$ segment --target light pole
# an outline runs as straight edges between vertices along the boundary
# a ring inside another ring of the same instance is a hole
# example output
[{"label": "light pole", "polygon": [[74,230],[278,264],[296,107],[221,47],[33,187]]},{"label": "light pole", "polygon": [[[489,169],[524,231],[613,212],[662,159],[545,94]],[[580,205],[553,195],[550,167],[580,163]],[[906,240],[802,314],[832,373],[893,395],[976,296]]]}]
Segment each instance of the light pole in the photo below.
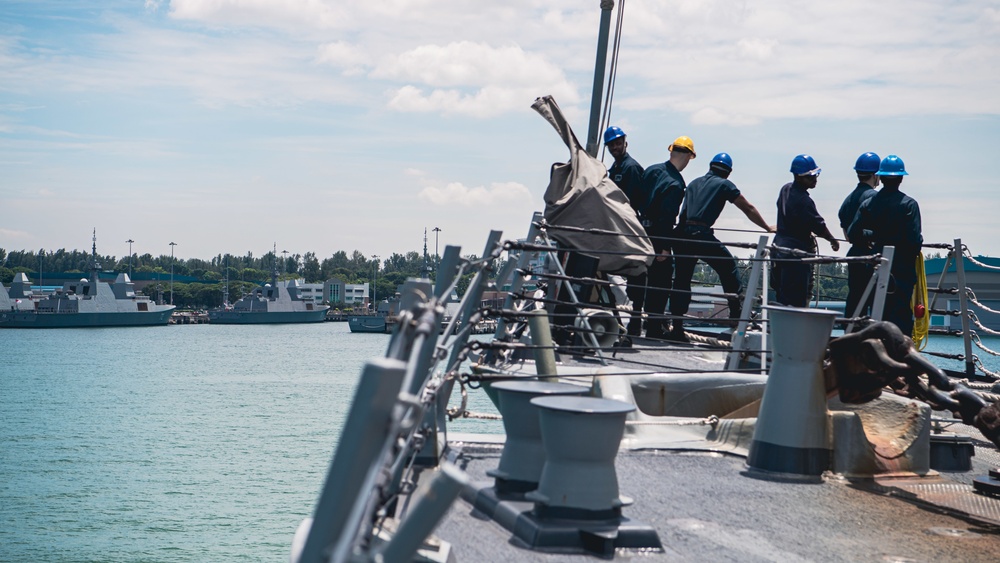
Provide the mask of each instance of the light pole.
[{"label": "light pole", "polygon": [[372,297],[373,313],[377,313],[377,279],[378,261],[379,257],[377,255],[373,255],[373,280]]},{"label": "light pole", "polygon": [[441,232],[441,229],[437,227],[431,230],[435,233],[435,271],[439,266],[438,242],[439,233]]},{"label": "light pole", "polygon": [[171,247],[171,266],[170,289],[170,304],[173,305],[173,296],[174,298],[173,289],[174,267],[174,248],[177,244],[173,242],[168,243]]},{"label": "light pole", "polygon": [[129,245],[129,257],[128,272],[130,280],[132,276],[132,245],[134,242],[131,238],[126,241]]}]

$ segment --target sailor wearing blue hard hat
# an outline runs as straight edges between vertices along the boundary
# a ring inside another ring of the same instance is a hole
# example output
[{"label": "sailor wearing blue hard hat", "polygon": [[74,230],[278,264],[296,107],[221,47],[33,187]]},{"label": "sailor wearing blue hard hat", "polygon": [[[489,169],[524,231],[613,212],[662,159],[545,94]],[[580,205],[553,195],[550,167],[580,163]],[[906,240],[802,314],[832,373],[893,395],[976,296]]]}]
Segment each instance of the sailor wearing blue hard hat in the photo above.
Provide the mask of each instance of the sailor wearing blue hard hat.
[{"label": "sailor wearing blue hard hat", "polygon": [[[881,161],[880,156],[873,152],[866,152],[859,156],[854,167],[858,180],[858,184],[842,203],[838,213],[841,228],[845,236],[852,244],[846,256],[865,256],[871,254],[870,244],[862,240],[852,240],[847,235],[849,227],[862,203],[875,195],[879,182],[878,172]],[[858,306],[874,270],[872,264],[861,262],[849,262],[847,266],[848,280],[848,292],[845,304],[845,317],[864,316],[869,315],[874,295],[870,296],[859,312]]]},{"label": "sailor wearing blue hard hat", "polygon": [[894,253],[890,271],[891,275],[889,289],[885,301],[883,319],[897,325],[904,334],[912,336],[914,321],[910,303],[916,280],[916,260],[921,251],[923,241],[920,211],[917,201],[899,190],[904,175],[908,175],[903,160],[895,155],[889,155],[881,161],[877,174],[883,187],[873,196],[862,203],[848,230],[850,240],[858,239],[871,244],[873,253],[881,253],[886,246],[894,246]]},{"label": "sailor wearing blue hard hat", "polygon": [[614,159],[614,163],[608,170],[609,176],[622,191],[626,194],[633,208],[638,211],[643,202],[637,201],[638,189],[644,169],[637,161],[628,154],[626,135],[622,129],[616,126],[610,126],[604,133],[604,142],[608,151]]},{"label": "sailor wearing blue hard hat", "polygon": [[[793,174],[793,182],[784,185],[780,190],[777,202],[777,231],[774,241],[776,246],[803,251],[814,254],[818,252],[813,235],[829,240],[833,252],[839,250],[839,243],[830,231],[807,191],[816,187],[821,170],[811,155],[801,154],[793,158],[789,171]],[[794,253],[778,251],[774,255],[772,282],[778,302],[788,306],[803,307],[807,305],[812,285],[812,265],[801,262]]]},{"label": "sailor wearing blue hard hat", "polygon": [[[626,133],[618,126],[609,126],[604,133],[604,142],[614,161],[608,172],[609,176],[625,194],[644,227],[648,224],[642,218],[641,211],[646,204],[640,184],[645,169],[627,153]],[[631,303],[633,312],[627,330],[629,336],[638,336],[641,330],[641,314],[645,299],[645,287],[647,283],[647,273],[636,276],[626,276],[626,294]],[[624,346],[631,346],[631,338],[621,341]]]},{"label": "sailor wearing blue hard hat", "polygon": [[[739,276],[736,259],[714,235],[713,226],[721,214],[727,202],[732,203],[738,208],[756,225],[769,232],[774,232],[775,228],[767,223],[756,208],[741,193],[734,183],[728,179],[733,169],[733,161],[729,153],[718,153],[711,161],[708,173],[692,181],[687,187],[678,225],[674,235],[675,273],[670,305],[673,326],[666,339],[676,341],[687,341],[682,319],[687,314],[691,298],[691,282],[699,257],[718,274],[725,294],[742,295],[743,289]],[[729,300],[730,318],[739,318],[742,306],[740,298],[732,296]]]}]

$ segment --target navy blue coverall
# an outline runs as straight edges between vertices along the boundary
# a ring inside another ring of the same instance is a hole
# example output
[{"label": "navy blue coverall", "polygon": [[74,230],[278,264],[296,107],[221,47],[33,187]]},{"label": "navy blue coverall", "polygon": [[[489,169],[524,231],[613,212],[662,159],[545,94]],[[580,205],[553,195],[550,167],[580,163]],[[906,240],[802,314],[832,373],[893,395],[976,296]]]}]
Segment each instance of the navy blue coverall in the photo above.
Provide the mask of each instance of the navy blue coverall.
[{"label": "navy blue coverall", "polygon": [[[859,262],[851,262],[847,264],[848,278],[848,293],[845,304],[845,317],[853,317],[857,307],[873,273],[873,265]],[[846,197],[839,210],[838,215],[841,227],[846,234],[862,203],[876,194],[876,190],[867,183],[859,182],[855,189]],[[866,241],[849,239],[852,245],[848,251],[846,256],[864,256],[872,254],[870,246]],[[869,315],[872,303],[871,295],[860,312],[860,316]]]},{"label": "navy blue coverall", "polygon": [[[781,188],[777,202],[777,230],[774,240],[774,245],[814,253],[818,250],[811,235],[819,235],[827,231],[825,221],[819,214],[806,186],[796,181],[785,185]],[[793,254],[778,251],[774,255],[772,282],[776,291],[776,300],[782,304],[795,307],[803,307],[807,305],[812,284],[812,268],[811,264],[795,261]]]},{"label": "navy blue coverall", "polygon": [[849,238],[870,241],[873,252],[882,253],[884,246],[894,246],[894,255],[890,270],[891,274],[889,291],[886,297],[883,319],[893,323],[907,336],[912,336],[914,321],[910,303],[916,280],[916,260],[921,251],[923,241],[919,207],[916,201],[883,180],[884,186],[874,196],[862,203],[848,231]]},{"label": "navy blue coverall", "polygon": [[[684,196],[686,185],[685,180],[673,164],[668,161],[653,165],[646,169],[643,175],[641,187],[647,202],[641,213],[648,223],[647,231],[655,251],[658,255],[664,250],[669,252],[671,248],[671,241],[665,239],[673,236],[674,227]],[[646,335],[651,338],[661,338],[664,334],[663,317],[672,285],[673,261],[670,255],[663,260],[654,260],[648,271],[648,289],[646,297],[646,311],[649,316]]]},{"label": "navy blue coverall", "polygon": [[[616,160],[608,171],[609,176],[628,198],[630,203],[642,222],[641,210],[645,207],[646,201],[641,188],[641,183],[644,170],[642,166],[626,152],[620,161]],[[641,314],[645,300],[647,277],[647,272],[636,276],[626,276],[627,284],[626,293],[632,304],[632,314],[627,329],[628,335],[637,336],[641,333]]]},{"label": "navy blue coverall", "polygon": [[[715,236],[712,227],[719,217],[726,203],[735,201],[741,194],[733,182],[710,171],[706,175],[696,179],[687,187],[680,222],[676,231],[677,239],[674,243],[675,274],[670,302],[670,313],[676,317],[684,316],[688,311],[691,298],[691,281],[699,256],[718,274],[725,293],[741,294],[742,286],[738,272],[736,259]],[[741,308],[740,299],[729,299],[730,317],[739,317]],[[679,323],[675,318],[675,330]]]}]

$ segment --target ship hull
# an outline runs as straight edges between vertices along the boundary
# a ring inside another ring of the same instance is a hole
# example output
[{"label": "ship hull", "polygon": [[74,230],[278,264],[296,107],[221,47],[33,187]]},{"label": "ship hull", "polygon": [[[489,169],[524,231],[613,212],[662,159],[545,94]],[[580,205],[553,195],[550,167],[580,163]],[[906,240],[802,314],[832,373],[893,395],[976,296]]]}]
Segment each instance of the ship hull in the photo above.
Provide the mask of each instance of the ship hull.
[{"label": "ship hull", "polygon": [[350,316],[348,320],[350,331],[354,333],[385,333],[389,331],[385,316]]},{"label": "ship hull", "polygon": [[173,308],[161,311],[141,312],[99,312],[65,313],[40,313],[32,311],[8,312],[0,313],[0,328],[85,328],[151,326],[164,326],[168,324]]},{"label": "ship hull", "polygon": [[257,312],[231,311],[209,311],[209,323],[214,324],[282,324],[323,322],[326,317],[326,308],[309,311],[274,311],[270,312],[262,311]]}]

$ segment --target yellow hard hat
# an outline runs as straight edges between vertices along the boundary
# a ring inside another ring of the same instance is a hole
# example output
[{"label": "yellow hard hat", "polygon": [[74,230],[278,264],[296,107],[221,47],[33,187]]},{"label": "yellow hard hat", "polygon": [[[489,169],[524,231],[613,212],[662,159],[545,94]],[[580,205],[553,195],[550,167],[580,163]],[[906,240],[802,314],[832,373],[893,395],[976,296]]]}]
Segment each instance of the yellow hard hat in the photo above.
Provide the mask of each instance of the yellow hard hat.
[{"label": "yellow hard hat", "polygon": [[669,151],[673,151],[675,148],[682,148],[686,149],[692,153],[692,156],[696,157],[693,141],[689,137],[685,136],[679,136],[668,148]]}]

